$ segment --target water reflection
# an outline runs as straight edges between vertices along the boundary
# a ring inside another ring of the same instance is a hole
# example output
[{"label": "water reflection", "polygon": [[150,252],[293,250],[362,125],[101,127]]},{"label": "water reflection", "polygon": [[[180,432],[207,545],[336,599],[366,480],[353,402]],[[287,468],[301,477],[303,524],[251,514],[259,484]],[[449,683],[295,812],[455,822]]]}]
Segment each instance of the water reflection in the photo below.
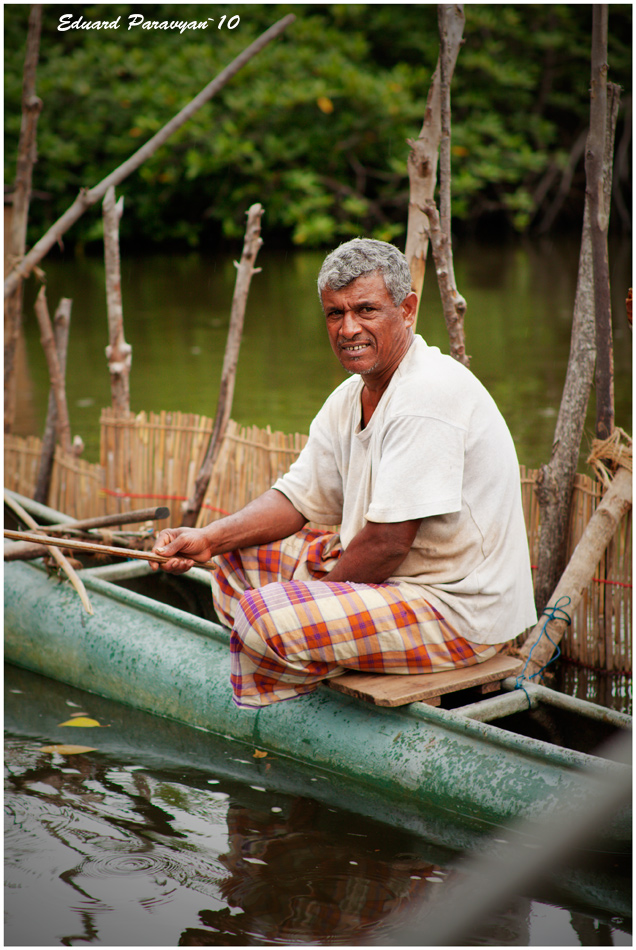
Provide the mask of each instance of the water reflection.
[{"label": "water reflection", "polygon": [[[5,692],[9,733],[6,740],[5,944],[43,947],[50,944],[127,946],[279,944],[392,945],[413,904],[433,905],[462,882],[458,851],[302,794],[280,791],[281,779],[292,773],[279,760],[248,760],[249,752],[187,729],[9,667]],[[603,940],[609,927],[614,943],[626,945],[628,889],[617,883],[619,872],[576,870],[559,889],[552,885],[537,897],[522,895],[481,924],[471,943],[482,945],[546,945],[537,934],[557,935],[550,945],[576,945],[593,937]],[[76,754],[44,753],[41,747],[59,739],[70,708],[97,717],[104,729],[72,729],[97,750]],[[215,746],[218,767],[186,765],[185,748],[193,761],[208,762]],[[239,765],[247,780],[231,777]],[[425,932],[417,945],[427,945]]]}]

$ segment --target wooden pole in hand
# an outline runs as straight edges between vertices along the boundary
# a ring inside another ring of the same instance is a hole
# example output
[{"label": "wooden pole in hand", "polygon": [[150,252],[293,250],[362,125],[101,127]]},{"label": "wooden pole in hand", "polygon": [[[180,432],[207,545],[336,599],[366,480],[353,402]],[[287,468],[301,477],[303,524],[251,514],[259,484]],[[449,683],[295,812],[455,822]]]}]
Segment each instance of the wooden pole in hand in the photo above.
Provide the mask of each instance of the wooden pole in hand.
[{"label": "wooden pole in hand", "polygon": [[263,209],[258,203],[249,208],[244,244],[240,264],[235,263],[237,274],[222,373],[218,403],[213,428],[205,457],[199,472],[192,497],[185,503],[182,526],[191,527],[195,526],[205,495],[231,412],[237,365],[243,328],[245,310],[252,276],[261,270],[253,267],[262,242],[260,235],[260,225]]}]

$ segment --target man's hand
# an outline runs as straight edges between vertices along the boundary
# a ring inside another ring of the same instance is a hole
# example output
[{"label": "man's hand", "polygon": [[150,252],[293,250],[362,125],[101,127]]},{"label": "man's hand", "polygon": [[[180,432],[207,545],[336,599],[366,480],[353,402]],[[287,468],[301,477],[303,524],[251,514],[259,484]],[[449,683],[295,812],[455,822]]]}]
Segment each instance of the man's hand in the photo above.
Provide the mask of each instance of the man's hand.
[{"label": "man's hand", "polygon": [[212,548],[204,528],[190,528],[181,527],[172,529],[164,529],[158,537],[152,552],[171,558],[166,563],[150,562],[151,568],[155,571],[159,568],[164,571],[175,574],[181,574],[186,572],[197,563],[204,563],[210,560],[212,553]]}]

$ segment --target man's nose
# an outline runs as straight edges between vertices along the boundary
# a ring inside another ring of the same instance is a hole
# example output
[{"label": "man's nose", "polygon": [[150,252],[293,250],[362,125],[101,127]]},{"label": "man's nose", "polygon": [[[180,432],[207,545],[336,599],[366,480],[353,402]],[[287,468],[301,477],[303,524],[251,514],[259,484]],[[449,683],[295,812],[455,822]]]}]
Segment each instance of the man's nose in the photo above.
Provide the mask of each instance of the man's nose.
[{"label": "man's nose", "polygon": [[353,336],[361,330],[355,311],[351,310],[345,310],[343,316],[341,327],[341,334],[345,336]]}]

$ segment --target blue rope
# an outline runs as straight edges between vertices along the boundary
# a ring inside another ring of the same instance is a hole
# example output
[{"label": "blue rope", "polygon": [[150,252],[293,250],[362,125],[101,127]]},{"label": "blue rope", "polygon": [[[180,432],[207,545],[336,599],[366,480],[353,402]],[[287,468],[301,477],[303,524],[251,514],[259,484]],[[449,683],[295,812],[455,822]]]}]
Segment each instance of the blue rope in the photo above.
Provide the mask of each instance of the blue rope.
[{"label": "blue rope", "polygon": [[546,618],[539,637],[533,646],[524,665],[515,682],[515,689],[522,689],[524,692],[528,701],[528,706],[530,709],[531,703],[530,698],[522,682],[526,678],[525,673],[535,648],[537,646],[544,634],[550,642],[555,647],[556,652],[548,662],[529,678],[530,680],[539,675],[552,663],[557,660],[561,653],[560,647],[552,639],[547,631],[547,625],[552,620],[564,620],[569,626],[571,623],[571,618],[564,608],[571,603],[571,598],[565,594],[557,601],[555,605],[546,607],[542,613]]}]

